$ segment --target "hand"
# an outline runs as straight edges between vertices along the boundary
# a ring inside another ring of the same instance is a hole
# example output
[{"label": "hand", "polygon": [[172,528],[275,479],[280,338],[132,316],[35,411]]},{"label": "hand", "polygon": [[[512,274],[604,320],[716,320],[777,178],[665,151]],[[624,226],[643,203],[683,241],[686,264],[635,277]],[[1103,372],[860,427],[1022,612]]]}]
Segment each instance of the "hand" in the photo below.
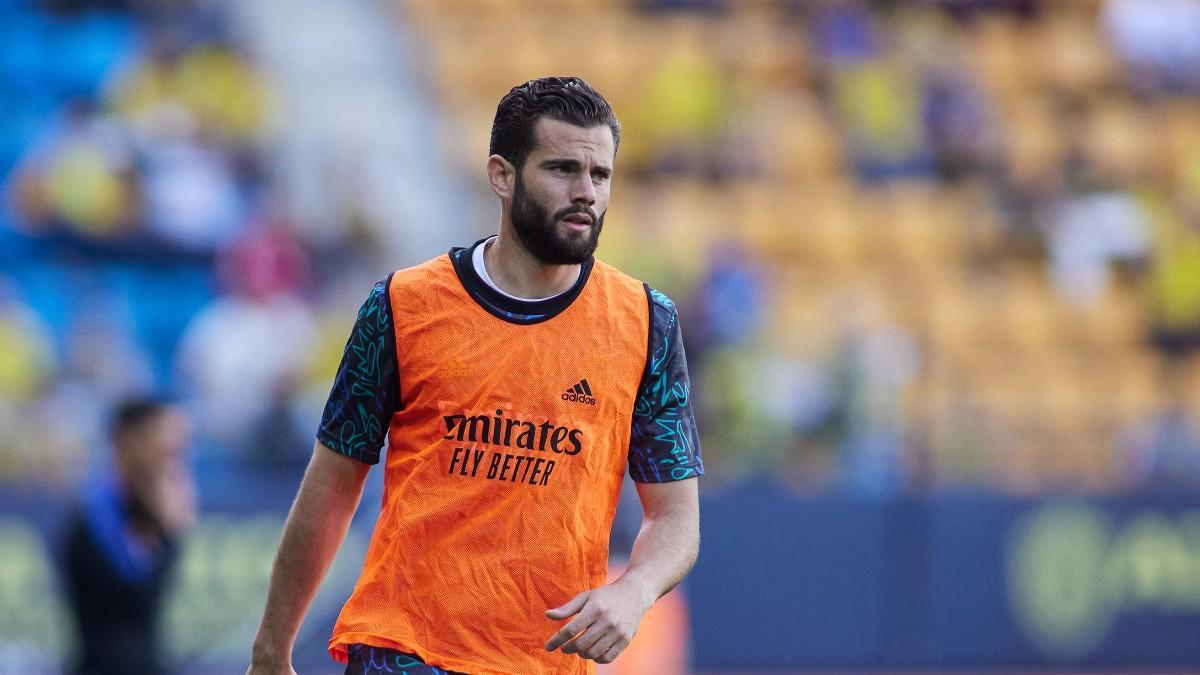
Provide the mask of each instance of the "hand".
[{"label": "hand", "polygon": [[185,467],[179,466],[164,470],[151,481],[149,487],[151,498],[150,504],[164,529],[172,536],[180,536],[195,524],[197,517],[196,492],[195,486]]},{"label": "hand", "polygon": [[285,666],[269,668],[252,664],[247,670],[246,675],[298,675],[290,664]]},{"label": "hand", "polygon": [[289,660],[280,661],[279,660],[259,658],[261,659],[253,659],[251,664],[246,672],[246,675],[297,675]]},{"label": "hand", "polygon": [[652,603],[635,586],[618,581],[592,590],[582,592],[562,606],[546,611],[546,617],[559,620],[576,615],[572,620],[552,636],[545,646],[546,651],[553,651],[561,646],[563,653],[575,653],[581,658],[606,664],[612,662],[627,647],[637,630],[641,619]]}]

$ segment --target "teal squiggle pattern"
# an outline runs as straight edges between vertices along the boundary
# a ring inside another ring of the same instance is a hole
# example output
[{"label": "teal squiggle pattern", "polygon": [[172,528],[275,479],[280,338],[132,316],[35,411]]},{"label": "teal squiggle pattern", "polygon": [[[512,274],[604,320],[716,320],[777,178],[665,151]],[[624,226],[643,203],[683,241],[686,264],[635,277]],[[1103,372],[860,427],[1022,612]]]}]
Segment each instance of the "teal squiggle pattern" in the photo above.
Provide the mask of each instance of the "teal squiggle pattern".
[{"label": "teal squiggle pattern", "polygon": [[345,671],[346,675],[368,675],[372,673],[395,673],[399,675],[463,675],[458,673],[429,665],[416,656],[388,649],[359,644],[348,645],[348,665]]},{"label": "teal squiggle pattern", "polygon": [[670,482],[703,475],[704,471],[696,425],[690,401],[690,384],[676,306],[668,296],[646,285],[650,306],[650,339],[645,373],[634,407],[629,458],[629,474],[637,482]]},{"label": "teal squiggle pattern", "polygon": [[386,438],[389,420],[400,404],[393,320],[388,292],[389,279],[377,282],[359,311],[323,414],[317,436],[322,443],[338,453],[369,464],[377,463]]}]

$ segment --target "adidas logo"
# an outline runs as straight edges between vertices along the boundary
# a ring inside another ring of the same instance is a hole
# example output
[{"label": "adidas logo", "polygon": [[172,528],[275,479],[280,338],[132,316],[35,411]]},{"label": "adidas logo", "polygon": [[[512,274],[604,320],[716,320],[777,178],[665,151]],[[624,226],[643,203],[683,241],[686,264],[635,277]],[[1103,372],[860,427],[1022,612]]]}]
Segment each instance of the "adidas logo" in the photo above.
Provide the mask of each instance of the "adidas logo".
[{"label": "adidas logo", "polygon": [[596,402],[589,384],[585,378],[564,392],[561,400],[581,403],[595,406]]}]

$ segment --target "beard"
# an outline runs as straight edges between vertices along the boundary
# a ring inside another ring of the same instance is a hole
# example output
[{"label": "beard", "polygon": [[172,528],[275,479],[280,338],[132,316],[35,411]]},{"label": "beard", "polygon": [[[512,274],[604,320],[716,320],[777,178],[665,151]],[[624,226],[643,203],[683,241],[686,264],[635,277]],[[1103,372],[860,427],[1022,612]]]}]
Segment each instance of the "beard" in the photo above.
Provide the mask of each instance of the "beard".
[{"label": "beard", "polygon": [[[604,220],[604,214],[597,216],[592,208],[576,203],[549,216],[547,209],[527,194],[521,175],[518,171],[510,214],[511,221],[518,238],[526,250],[534,257],[543,263],[556,265],[581,264],[591,257],[597,247]],[[575,213],[587,214],[591,218],[592,224],[589,232],[559,232],[557,224],[560,219]]]}]

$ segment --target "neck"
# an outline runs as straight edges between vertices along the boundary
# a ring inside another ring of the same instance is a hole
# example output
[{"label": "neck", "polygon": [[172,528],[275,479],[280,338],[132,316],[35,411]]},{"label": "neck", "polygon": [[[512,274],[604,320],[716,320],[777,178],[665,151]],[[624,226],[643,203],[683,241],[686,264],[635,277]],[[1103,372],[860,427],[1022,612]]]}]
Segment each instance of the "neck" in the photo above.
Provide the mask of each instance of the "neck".
[{"label": "neck", "polygon": [[495,241],[484,252],[484,263],[491,278],[500,289],[509,294],[521,298],[544,298],[564,292],[572,287],[579,278],[580,268],[579,264],[558,265],[545,263],[532,256],[520,242],[510,226],[502,225]]}]

